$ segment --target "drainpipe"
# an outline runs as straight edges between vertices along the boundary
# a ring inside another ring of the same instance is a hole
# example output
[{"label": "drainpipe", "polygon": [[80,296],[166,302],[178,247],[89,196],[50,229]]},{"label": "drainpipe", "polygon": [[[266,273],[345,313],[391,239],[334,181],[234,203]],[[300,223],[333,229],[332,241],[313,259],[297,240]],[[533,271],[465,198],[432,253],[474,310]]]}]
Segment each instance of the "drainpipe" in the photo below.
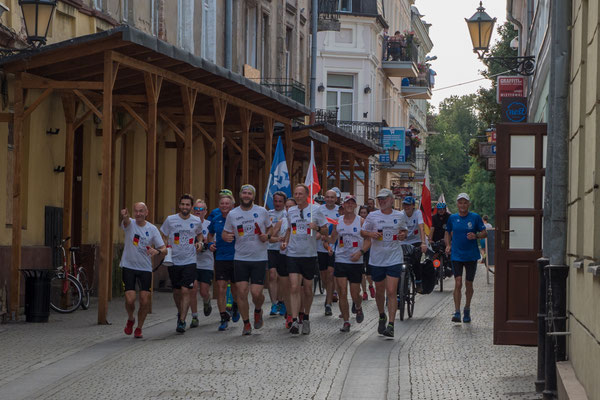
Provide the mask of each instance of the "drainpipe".
[{"label": "drainpipe", "polygon": [[520,56],[522,53],[522,35],[524,34],[523,29],[521,22],[516,19],[513,15],[513,4],[514,0],[508,0],[507,3],[507,20],[517,27],[518,33],[518,55]]},{"label": "drainpipe", "polygon": [[316,107],[316,84],[317,62],[317,49],[318,27],[318,0],[312,0],[311,31],[312,29],[311,56],[311,71],[310,94],[310,107],[311,113],[310,118],[310,122],[312,125],[315,121]]},{"label": "drainpipe", "polygon": [[225,0],[225,43],[224,47],[225,55],[224,59],[225,63],[225,68],[231,70],[232,68],[232,36],[233,24],[232,20],[233,8],[233,0]]},{"label": "drainpipe", "polygon": [[551,197],[549,206],[551,210],[551,234],[548,241],[549,247],[546,252],[550,263],[546,268],[547,300],[546,320],[548,332],[546,336],[546,373],[544,399],[552,399],[556,397],[557,390],[556,377],[556,362],[566,360],[566,287],[569,268],[566,262],[567,224],[568,146],[569,120],[568,96],[569,88],[570,43],[571,1],[556,0],[551,2],[551,20],[550,85],[550,93],[551,105],[548,126],[549,140],[552,144],[553,152],[551,160],[552,165]]}]

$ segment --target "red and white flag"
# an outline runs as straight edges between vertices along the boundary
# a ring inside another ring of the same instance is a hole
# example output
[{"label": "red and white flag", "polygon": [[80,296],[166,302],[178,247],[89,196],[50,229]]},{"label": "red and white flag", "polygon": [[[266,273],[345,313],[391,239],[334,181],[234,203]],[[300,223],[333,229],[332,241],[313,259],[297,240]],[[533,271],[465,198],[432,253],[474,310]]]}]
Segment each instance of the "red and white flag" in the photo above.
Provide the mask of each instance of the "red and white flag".
[{"label": "red and white flag", "polygon": [[432,222],[431,197],[430,189],[428,188],[429,184],[427,177],[423,180],[422,193],[420,208],[423,216],[424,222],[424,227],[426,235],[428,236],[431,230]]},{"label": "red and white flag", "polygon": [[305,185],[309,186],[309,193],[310,197],[308,202],[312,204],[313,200],[313,195],[319,192],[321,189],[318,178],[318,174],[315,162],[314,153],[314,144],[311,139],[311,156],[305,181]]}]

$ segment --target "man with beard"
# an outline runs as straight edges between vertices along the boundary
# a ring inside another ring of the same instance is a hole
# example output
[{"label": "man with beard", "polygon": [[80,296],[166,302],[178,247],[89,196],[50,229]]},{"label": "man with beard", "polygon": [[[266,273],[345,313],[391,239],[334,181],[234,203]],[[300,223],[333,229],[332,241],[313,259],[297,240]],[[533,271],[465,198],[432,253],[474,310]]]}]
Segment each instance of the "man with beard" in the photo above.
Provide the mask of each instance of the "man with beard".
[{"label": "man with beard", "polygon": [[[322,283],[326,290],[325,309],[325,316],[332,316],[332,306],[334,287],[334,257],[333,248],[334,244],[330,244],[325,240],[326,236],[322,236],[317,248],[317,253],[320,277]],[[336,204],[337,198],[337,193],[333,190],[328,190],[324,195],[325,204],[320,206],[319,210],[323,216],[332,221],[336,221],[340,216],[339,209]],[[331,222],[328,227],[328,231],[333,231]]]}]

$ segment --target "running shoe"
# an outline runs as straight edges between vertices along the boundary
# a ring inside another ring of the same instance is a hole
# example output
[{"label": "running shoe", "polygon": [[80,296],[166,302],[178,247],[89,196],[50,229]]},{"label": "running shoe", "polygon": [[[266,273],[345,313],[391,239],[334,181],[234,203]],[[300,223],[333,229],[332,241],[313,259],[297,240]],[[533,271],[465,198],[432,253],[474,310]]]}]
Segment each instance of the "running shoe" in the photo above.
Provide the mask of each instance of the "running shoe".
[{"label": "running shoe", "polygon": [[371,285],[369,285],[369,292],[372,299],[376,298],[375,297],[375,290],[373,286]]},{"label": "running shoe", "polygon": [[249,322],[244,324],[242,334],[243,336],[250,335],[251,335],[252,329],[251,324]]},{"label": "running shoe", "polygon": [[262,328],[264,323],[263,318],[262,309],[259,313],[255,312],[254,313],[254,328],[256,329],[260,329]]},{"label": "running shoe", "polygon": [[292,325],[292,320],[293,322],[291,315],[287,315],[286,318],[285,324],[285,328],[289,330],[290,329]]},{"label": "running shoe", "polygon": [[337,302],[338,300],[338,293],[334,291],[332,297],[332,302]]},{"label": "running shoe", "polygon": [[190,328],[195,328],[199,326],[199,321],[197,317],[192,317],[191,324],[190,323]]},{"label": "running shoe", "polygon": [[133,331],[133,327],[135,322],[135,318],[134,320],[127,320],[126,326],[124,329],[124,333],[127,335],[131,335]]},{"label": "running shoe", "polygon": [[358,323],[362,323],[364,319],[364,314],[362,308],[356,310],[356,322]]},{"label": "running shoe", "polygon": [[234,323],[239,321],[240,318],[240,314],[238,310],[238,306],[237,303],[234,302],[232,307],[232,311],[231,315],[232,315],[231,319]]},{"label": "running shoe", "polygon": [[273,303],[271,308],[270,315],[273,316],[277,315],[278,311],[278,304],[274,303]]},{"label": "running shoe", "polygon": [[394,336],[394,325],[390,324],[388,324],[387,328],[386,328],[382,334],[383,334],[383,336],[389,337],[393,338]]},{"label": "running shoe", "polygon": [[364,302],[365,301],[368,300],[368,296],[367,292],[363,292],[362,294],[362,298]]},{"label": "running shoe", "polygon": [[379,334],[383,334],[386,328],[387,318],[387,316],[385,316],[379,318],[378,331]]},{"label": "running shoe", "polygon": [[279,305],[279,311],[278,311],[280,316],[285,316],[287,312],[286,307],[284,302],[280,302]]},{"label": "running shoe", "polygon": [[178,320],[177,325],[176,332],[180,333],[184,333],[185,332],[186,324],[186,323],[187,322]]},{"label": "running shoe", "polygon": [[211,314],[212,310],[212,306],[210,300],[208,302],[204,302],[204,309],[203,311],[205,316],[209,316]]},{"label": "running shoe", "polygon": [[461,322],[461,316],[460,311],[456,311],[453,316],[452,318],[452,322]]},{"label": "running shoe", "polygon": [[134,333],[134,337],[140,339],[138,338],[143,338],[142,331],[142,329],[138,327],[138,328],[135,329]]},{"label": "running shoe", "polygon": [[310,334],[310,321],[308,320],[304,320],[302,324],[302,334],[306,335]]},{"label": "running shoe", "polygon": [[356,306],[354,302],[352,303],[352,307],[351,309],[353,314],[356,314],[357,312]]},{"label": "running shoe", "polygon": [[332,309],[331,305],[326,304],[325,307],[325,316],[332,316]]},{"label": "running shoe", "polygon": [[228,326],[228,320],[222,319],[220,324],[218,328],[218,331],[223,331],[227,330]]},{"label": "running shoe", "polygon": [[342,329],[341,327],[340,330],[342,332],[349,332],[350,330],[350,326],[352,325],[348,322],[344,322]]},{"label": "running shoe", "polygon": [[300,330],[300,327],[298,321],[293,321],[291,326],[289,330],[290,333],[293,334],[299,334]]},{"label": "running shoe", "polygon": [[[463,315],[463,322],[465,323],[469,323],[471,322],[470,309],[466,309],[465,307]],[[460,319],[460,314],[459,316],[459,321]]]}]

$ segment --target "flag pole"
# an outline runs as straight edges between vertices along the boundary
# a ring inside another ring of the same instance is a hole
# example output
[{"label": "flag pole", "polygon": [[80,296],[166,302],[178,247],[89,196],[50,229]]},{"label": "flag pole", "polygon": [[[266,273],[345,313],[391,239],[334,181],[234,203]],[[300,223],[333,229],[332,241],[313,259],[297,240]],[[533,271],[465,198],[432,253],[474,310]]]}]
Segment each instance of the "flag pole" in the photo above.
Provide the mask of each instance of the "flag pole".
[{"label": "flag pole", "polygon": [[264,200],[263,207],[266,207],[266,203],[269,195],[270,190],[270,186],[272,178],[272,173],[270,173],[269,176],[268,182],[267,182],[265,195]]}]

